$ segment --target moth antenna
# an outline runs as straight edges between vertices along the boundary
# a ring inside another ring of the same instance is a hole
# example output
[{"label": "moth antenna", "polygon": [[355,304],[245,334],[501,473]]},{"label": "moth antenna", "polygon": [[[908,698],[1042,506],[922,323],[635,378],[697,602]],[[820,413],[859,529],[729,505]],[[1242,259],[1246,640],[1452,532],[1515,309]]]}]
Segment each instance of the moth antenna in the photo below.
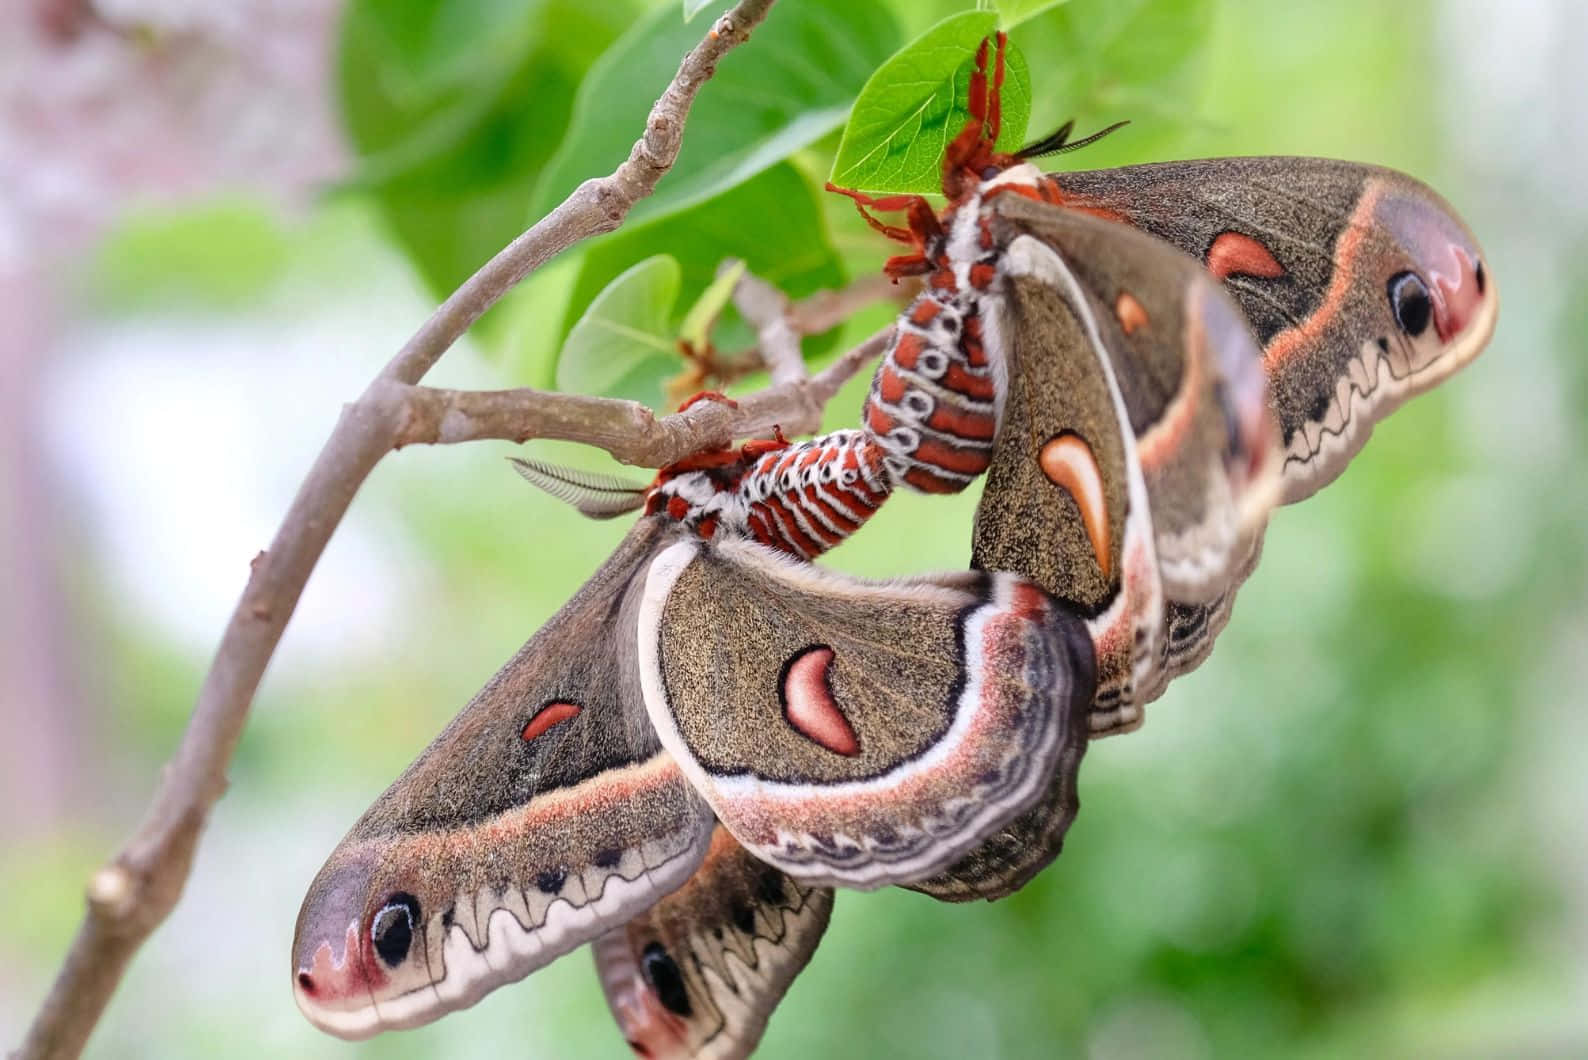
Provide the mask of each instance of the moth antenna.
[{"label": "moth antenna", "polygon": [[648,488],[616,476],[569,468],[545,462],[509,457],[510,461],[523,478],[552,496],[570,505],[589,519],[610,519],[638,509],[644,504]]},{"label": "moth antenna", "polygon": [[1067,139],[1075,124],[1072,118],[1053,133],[1020,149],[1016,154],[1017,158],[1026,159],[1068,153],[1090,145],[1130,123],[1129,120],[1118,121],[1078,141],[1071,142]]},{"label": "moth antenna", "polygon": [[1023,158],[1038,157],[1054,150],[1060,149],[1066,144],[1075,124],[1074,119],[1068,119],[1056,130],[1045,137],[1031,142],[1019,149],[1016,153],[1017,157]]}]

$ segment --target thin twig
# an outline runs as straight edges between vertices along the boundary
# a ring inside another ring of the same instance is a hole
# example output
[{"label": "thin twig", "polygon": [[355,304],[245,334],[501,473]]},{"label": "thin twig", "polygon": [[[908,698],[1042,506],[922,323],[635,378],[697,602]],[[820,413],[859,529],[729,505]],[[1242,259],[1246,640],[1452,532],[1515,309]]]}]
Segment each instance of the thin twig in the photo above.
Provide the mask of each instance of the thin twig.
[{"label": "thin twig", "polygon": [[747,270],[740,278],[733,293],[734,304],[746,321],[756,329],[758,350],[774,385],[802,381],[807,375],[800,345],[801,333],[793,324],[791,300],[781,290]]},{"label": "thin twig", "polygon": [[394,448],[412,444],[450,444],[487,439],[521,442],[534,438],[572,440],[603,448],[622,463],[659,468],[698,451],[725,445],[734,439],[765,434],[777,425],[790,434],[811,433],[819,429],[821,411],[843,383],[881,353],[892,328],[884,328],[813,377],[780,384],[740,399],[737,408],[718,402],[697,402],[684,412],[657,418],[648,407],[631,401],[550,392],[527,388],[493,391],[460,391],[384,382],[388,401],[402,409],[403,421],[393,441]]},{"label": "thin twig", "polygon": [[244,592],[228,623],[176,755],[166,767],[150,809],[127,845],[90,881],[86,914],[62,967],[16,1056],[22,1060],[78,1057],[136,950],[173,908],[186,881],[197,842],[211,808],[226,786],[225,774],[257,687],[310,573],[364,478],[394,445],[411,416],[405,391],[390,384],[415,384],[476,319],[533,270],[576,242],[618,228],[631,207],[650,193],[676,160],[691,102],[722,56],[744,41],[765,16],[773,0],[741,0],[683,60],[678,73],[656,103],[628,160],[606,178],[586,181],[560,205],[515,240],[447,298],[355,403],[347,406],[295,498],[268,551],[256,557]]},{"label": "thin twig", "polygon": [[[919,281],[896,282],[879,273],[855,281],[840,289],[819,291],[800,300],[790,301],[775,288],[756,278],[752,281],[766,288],[767,294],[754,294],[748,306],[741,304],[736,290],[736,305],[761,336],[756,345],[735,353],[714,355],[711,378],[722,386],[771,365],[763,350],[768,313],[782,307],[783,321],[797,338],[820,334],[845,321],[871,304],[891,300],[902,306],[918,291]],[[784,379],[799,378],[794,372],[788,371]],[[773,372],[773,383],[781,381],[777,372]],[[798,373],[805,372],[801,362]],[[775,334],[773,342],[782,342]]]}]

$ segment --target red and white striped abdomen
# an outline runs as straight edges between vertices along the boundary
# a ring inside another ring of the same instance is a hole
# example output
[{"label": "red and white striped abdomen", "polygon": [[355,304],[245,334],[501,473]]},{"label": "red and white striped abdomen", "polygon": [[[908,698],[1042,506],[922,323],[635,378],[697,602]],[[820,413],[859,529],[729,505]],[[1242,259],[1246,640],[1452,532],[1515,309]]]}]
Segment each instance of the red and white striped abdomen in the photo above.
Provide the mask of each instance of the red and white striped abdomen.
[{"label": "red and white striped abdomen", "polygon": [[[940,272],[899,321],[894,338],[874,377],[861,419],[887,453],[885,463],[891,480],[931,494],[961,491],[989,466],[997,423],[997,381],[983,342],[981,317],[976,310],[981,291],[972,286],[973,298],[962,297],[952,273]],[[991,266],[985,276],[973,273],[968,280],[991,283]]]},{"label": "red and white striped abdomen", "polygon": [[738,490],[745,533],[761,543],[809,559],[833,547],[859,528],[890,494],[892,486],[883,464],[887,452],[868,431],[852,429],[833,433],[765,454],[743,475]]}]

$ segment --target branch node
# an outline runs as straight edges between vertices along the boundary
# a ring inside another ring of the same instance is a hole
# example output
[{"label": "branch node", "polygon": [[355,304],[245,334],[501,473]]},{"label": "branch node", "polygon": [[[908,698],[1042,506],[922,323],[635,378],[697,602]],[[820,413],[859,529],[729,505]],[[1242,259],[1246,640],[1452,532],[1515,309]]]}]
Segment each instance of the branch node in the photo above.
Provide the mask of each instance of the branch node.
[{"label": "branch node", "polygon": [[111,863],[98,870],[90,880],[87,890],[87,899],[95,913],[112,921],[123,921],[136,907],[133,881],[129,873],[119,864]]}]

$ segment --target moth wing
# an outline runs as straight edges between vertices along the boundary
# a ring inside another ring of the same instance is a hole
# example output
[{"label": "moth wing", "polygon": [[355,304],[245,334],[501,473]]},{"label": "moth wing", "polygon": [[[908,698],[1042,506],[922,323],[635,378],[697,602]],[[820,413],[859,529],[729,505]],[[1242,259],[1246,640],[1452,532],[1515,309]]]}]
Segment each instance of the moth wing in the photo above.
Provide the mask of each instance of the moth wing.
[{"label": "moth wing", "polygon": [[[1276,492],[1277,455],[1256,345],[1235,307],[1202,270],[1160,242],[1124,227],[1016,195],[999,195],[991,207],[994,239],[1004,248],[1002,294],[984,325],[1006,364],[1000,427],[975,528],[972,563],[979,568],[1018,571],[1087,615],[1096,650],[1099,692],[1089,715],[1092,736],[1129,730],[1140,723],[1142,707],[1196,655],[1182,644],[1187,615],[1222,614],[1235,582],[1250,566]],[[913,886],[946,901],[1001,897],[1021,887],[1056,856],[1078,807],[1073,778],[1060,769],[1046,798],[1005,826],[943,873]]]},{"label": "moth wing", "polygon": [[1283,449],[1283,501],[1299,501],[1333,480],[1367,440],[1375,422],[1473,359],[1488,341],[1498,315],[1498,293],[1476,239],[1447,203],[1429,188],[1404,174],[1372,166],[1315,158],[1261,157],[1176,162],[1050,175],[1069,205],[1128,223],[1185,251],[1220,278],[1255,330],[1262,348]]},{"label": "moth wing", "polygon": [[1093,715],[1094,736],[1137,725],[1142,704],[1162,690],[1166,609],[1216,602],[1249,559],[1277,495],[1278,458],[1257,345],[1238,310],[1207,274],[1170,248],[1126,227],[1013,194],[993,199],[993,231],[1004,248],[1004,294],[993,316],[1009,369],[1002,418],[986,492],[977,514],[973,560],[978,567],[1024,572],[1057,596],[1089,610],[1100,655],[1100,696]]},{"label": "moth wing", "polygon": [[1077,764],[1094,685],[1093,648],[1081,622],[1023,577],[973,572],[893,581],[866,581],[824,570],[753,543],[684,541],[666,548],[651,565],[638,634],[647,708],[659,738],[723,823],[750,853],[805,883],[869,888],[931,876],[1041,796],[1062,763]]},{"label": "moth wing", "polygon": [[300,913],[293,952],[294,990],[299,1006],[312,1023],[342,1037],[363,1037],[382,1029],[412,1026],[473,1003],[487,992],[628,921],[689,878],[705,855],[713,825],[710,811],[657,741],[645,713],[636,669],[634,636],[644,571],[673,534],[664,520],[641,520],[604,566],[475,697],[350,831],[313,881]]},{"label": "moth wing", "polygon": [[772,1012],[811,957],[827,925],[833,902],[833,890],[803,884],[751,856],[719,825],[704,862],[684,885],[623,927],[604,935],[592,945],[598,974],[614,1017],[634,1052],[651,1060],[737,1060],[753,1052]]}]

